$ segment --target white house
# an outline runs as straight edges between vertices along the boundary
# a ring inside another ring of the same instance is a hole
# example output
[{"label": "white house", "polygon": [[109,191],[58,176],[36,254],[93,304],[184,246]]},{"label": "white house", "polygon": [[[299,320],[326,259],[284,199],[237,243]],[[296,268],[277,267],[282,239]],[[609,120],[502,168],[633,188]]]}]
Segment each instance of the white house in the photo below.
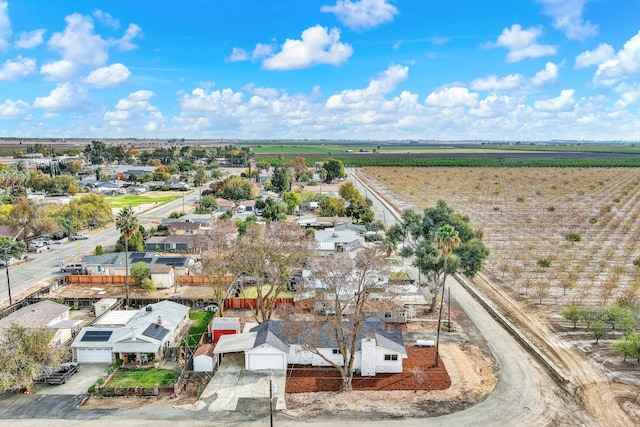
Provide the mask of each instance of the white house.
[{"label": "white house", "polygon": [[146,363],[156,358],[162,359],[170,346],[177,346],[189,323],[189,307],[168,300],[164,300],[157,303],[148,305],[138,311],[124,310],[113,311],[108,313],[92,326],[83,328],[71,345],[74,355],[74,359],[81,363],[110,363],[117,358],[138,363]]},{"label": "white house", "polygon": [[[338,350],[328,322],[291,322],[270,320],[250,329],[250,333],[222,336],[214,352],[218,354],[236,352],[243,352],[245,356],[245,369],[250,370],[284,370],[291,364],[318,366],[330,366],[329,362],[322,357],[318,353],[337,364],[342,364],[342,356]],[[402,360],[408,358],[401,331],[397,330],[387,330],[384,323],[376,318],[368,318],[364,323],[358,337],[354,366],[355,371],[364,376],[374,376],[379,373],[402,373]],[[318,351],[314,352],[305,349],[304,342],[312,339],[314,343],[307,343]]]}]

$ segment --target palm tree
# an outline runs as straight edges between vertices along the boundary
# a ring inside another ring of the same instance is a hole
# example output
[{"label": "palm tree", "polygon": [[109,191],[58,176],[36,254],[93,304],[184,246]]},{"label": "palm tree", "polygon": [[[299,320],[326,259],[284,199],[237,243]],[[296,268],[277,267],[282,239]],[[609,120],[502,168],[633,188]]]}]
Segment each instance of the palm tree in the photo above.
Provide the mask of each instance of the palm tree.
[{"label": "palm tree", "polygon": [[124,238],[125,248],[125,277],[126,299],[126,306],[129,306],[129,284],[128,279],[129,275],[128,256],[128,241],[135,233],[139,228],[139,223],[138,219],[134,214],[133,209],[129,206],[120,211],[116,219],[116,227]]},{"label": "palm tree", "polygon": [[434,244],[440,249],[443,265],[442,295],[439,313],[437,332],[435,359],[434,366],[438,367],[439,347],[439,340],[441,324],[443,303],[444,299],[445,287],[447,275],[448,261],[449,256],[454,249],[460,246],[460,239],[457,230],[453,227],[449,225],[444,225],[437,230],[434,240]]}]

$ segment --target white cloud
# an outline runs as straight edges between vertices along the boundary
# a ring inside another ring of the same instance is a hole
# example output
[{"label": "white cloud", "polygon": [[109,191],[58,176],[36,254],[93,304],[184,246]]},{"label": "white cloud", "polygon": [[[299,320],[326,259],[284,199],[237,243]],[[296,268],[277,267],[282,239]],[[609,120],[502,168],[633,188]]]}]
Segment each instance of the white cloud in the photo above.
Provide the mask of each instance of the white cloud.
[{"label": "white cloud", "polygon": [[480,100],[476,107],[470,109],[468,114],[481,118],[489,118],[502,117],[506,119],[510,115],[517,110],[520,100],[516,98],[493,93],[488,95],[485,99]]},{"label": "white cloud", "polygon": [[96,19],[104,24],[109,27],[114,29],[118,29],[120,25],[119,19],[114,18],[108,13],[101,10],[95,10],[92,14]]},{"label": "white cloud", "polygon": [[18,39],[15,43],[15,47],[21,49],[32,49],[42,44],[43,42],[43,36],[46,31],[45,29],[38,29],[28,32],[21,32],[18,37]]},{"label": "white cloud", "polygon": [[519,74],[510,74],[501,78],[495,75],[491,75],[481,78],[474,79],[470,84],[471,88],[475,90],[486,91],[498,91],[514,89],[522,85],[524,81],[524,77]]},{"label": "white cloud", "polygon": [[364,89],[344,90],[339,94],[333,95],[325,102],[325,107],[329,109],[371,107],[373,102],[377,105],[384,96],[396,89],[397,85],[408,78],[408,66],[392,65],[379,75],[370,80],[369,85]]},{"label": "white cloud", "polygon": [[252,53],[252,60],[256,60],[264,58],[269,56],[272,55],[272,54],[274,50],[274,46],[260,43],[258,43]]},{"label": "white cloud", "polygon": [[166,121],[159,109],[151,104],[151,99],[155,96],[154,92],[146,90],[140,90],[129,94],[126,98],[120,99],[116,105],[114,110],[105,112],[103,119],[112,127],[118,128],[136,126],[148,132],[158,132],[164,125]]},{"label": "white cloud", "polygon": [[18,56],[15,61],[10,60],[6,60],[2,67],[0,69],[0,81],[15,81],[22,77],[32,74],[36,71],[36,63],[34,59],[30,58],[25,58]]},{"label": "white cloud", "polygon": [[245,61],[249,58],[245,50],[241,48],[233,47],[231,55],[225,59],[228,62],[236,62]]},{"label": "white cloud", "polygon": [[505,27],[495,43],[490,43],[486,45],[489,47],[503,47],[509,50],[507,57],[507,62],[517,62],[527,58],[535,58],[555,54],[557,51],[557,47],[552,45],[545,45],[539,44],[535,41],[542,33],[541,27],[532,27],[528,29],[523,29],[519,24],[514,24],[510,29]]},{"label": "white cloud", "polygon": [[531,83],[535,86],[542,86],[546,84],[556,82],[558,75],[558,66],[551,62],[547,62],[544,69],[539,71],[535,75],[531,80]]},{"label": "white cloud", "polygon": [[340,32],[337,28],[329,31],[324,27],[317,25],[303,31],[301,40],[287,39],[282,46],[282,50],[276,54],[264,60],[262,63],[263,68],[270,70],[288,70],[309,68],[314,65],[325,64],[338,65],[345,61],[352,55],[353,51],[352,46],[340,42]]},{"label": "white cloud", "polygon": [[69,79],[75,75],[78,71],[78,67],[73,62],[66,60],[61,60],[45,64],[41,67],[40,72],[46,75],[48,80],[64,80]]},{"label": "white cloud", "polygon": [[[93,34],[94,27],[91,19],[75,13],[64,18],[67,24],[64,31],[55,33],[51,37],[48,44],[51,49],[60,53],[62,57],[61,61],[57,61],[46,65],[51,65],[51,67],[45,66],[42,67],[42,72],[49,75],[50,78],[56,79],[63,75],[65,79],[72,76],[66,73],[78,73],[82,67],[101,67],[106,63],[108,58],[107,47],[107,42],[98,35]],[[64,74],[60,73],[60,68],[64,68],[66,72]],[[55,66],[55,62],[60,63]]]},{"label": "white cloud", "polygon": [[128,68],[124,65],[120,63],[116,63],[109,66],[100,68],[92,71],[84,80],[87,83],[94,86],[103,88],[118,85],[124,82],[129,78],[131,74]]},{"label": "white cloud", "polygon": [[606,60],[599,65],[594,77],[594,83],[598,85],[611,86],[620,80],[633,75],[640,73],[640,31],[624,44],[622,49],[617,52],[614,57]]},{"label": "white cloud", "polygon": [[469,92],[467,88],[459,86],[452,86],[450,87],[443,88],[429,94],[426,99],[426,104],[433,107],[445,107],[449,108],[454,107],[474,107],[477,103],[478,94]]},{"label": "white cloud", "polygon": [[84,88],[66,82],[60,84],[50,92],[50,95],[45,97],[37,97],[33,103],[33,107],[43,109],[52,113],[60,113],[76,111],[87,111],[92,100],[89,94]]},{"label": "white cloud", "polygon": [[574,109],[576,105],[576,100],[573,98],[575,91],[572,89],[568,90],[562,90],[558,97],[544,100],[536,101],[534,104],[534,108],[539,111],[546,112],[565,112],[570,111]]},{"label": "white cloud", "polygon": [[179,101],[183,112],[194,112],[215,111],[225,115],[228,114],[228,111],[235,110],[235,106],[241,103],[244,95],[240,92],[235,92],[230,89],[217,90],[212,92],[205,88],[196,88],[189,94],[184,94]]},{"label": "white cloud", "polygon": [[8,39],[12,33],[10,20],[8,14],[8,2],[4,1],[0,1],[0,50],[6,50],[10,45]]},{"label": "white cloud", "polygon": [[537,0],[544,5],[543,12],[553,18],[553,27],[564,32],[567,38],[582,41],[589,37],[597,34],[597,26],[588,21],[583,22],[582,11],[588,0]]},{"label": "white cloud", "polygon": [[393,21],[394,17],[398,12],[397,8],[389,3],[385,0],[362,0],[358,1],[344,0],[338,0],[335,6],[321,6],[321,12],[334,13],[340,22],[349,28],[355,30],[372,28],[385,23]]},{"label": "white cloud", "polygon": [[614,91],[620,94],[620,98],[616,101],[615,106],[620,109],[624,109],[630,105],[640,102],[640,85],[636,83],[632,85],[626,84],[622,84],[615,88]]},{"label": "white cloud", "polygon": [[138,48],[138,45],[131,42],[143,31],[138,25],[134,24],[129,24],[129,25],[123,36],[119,39],[117,39],[112,42],[116,47],[123,51],[130,51]]},{"label": "white cloud", "polygon": [[587,50],[588,51],[583,52],[576,57],[575,66],[576,69],[585,68],[591,66],[600,64],[614,57],[614,51],[613,47],[605,43],[599,44],[595,50],[591,51]]},{"label": "white cloud", "polygon": [[9,119],[18,117],[22,116],[28,112],[29,108],[29,104],[21,100],[15,101],[7,98],[4,103],[0,104],[0,119]]}]

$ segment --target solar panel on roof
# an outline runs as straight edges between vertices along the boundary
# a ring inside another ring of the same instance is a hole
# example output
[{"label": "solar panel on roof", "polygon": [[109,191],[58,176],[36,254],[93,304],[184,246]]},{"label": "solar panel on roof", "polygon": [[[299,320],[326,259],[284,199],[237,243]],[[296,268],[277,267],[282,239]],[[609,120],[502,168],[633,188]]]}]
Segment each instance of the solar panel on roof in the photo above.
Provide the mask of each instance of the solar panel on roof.
[{"label": "solar panel on roof", "polygon": [[101,330],[90,330],[85,332],[85,333],[81,339],[81,341],[88,342],[107,342],[110,338],[113,332],[114,331],[108,330],[103,331]]},{"label": "solar panel on roof", "polygon": [[151,323],[145,330],[142,334],[142,335],[155,339],[160,340],[169,333],[169,330],[155,323]]}]

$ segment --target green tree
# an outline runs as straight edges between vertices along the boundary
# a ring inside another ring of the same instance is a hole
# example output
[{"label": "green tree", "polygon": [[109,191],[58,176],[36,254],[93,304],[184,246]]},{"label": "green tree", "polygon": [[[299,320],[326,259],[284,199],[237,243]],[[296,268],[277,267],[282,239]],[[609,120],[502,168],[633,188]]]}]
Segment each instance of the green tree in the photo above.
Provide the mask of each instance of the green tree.
[{"label": "green tree", "polygon": [[289,191],[291,188],[291,177],[288,168],[276,167],[273,172],[271,180],[271,184],[272,190],[280,194]]},{"label": "green tree", "polygon": [[627,357],[632,357],[636,358],[638,363],[640,363],[640,334],[636,333],[632,333],[630,336],[613,344],[614,348],[619,355],[623,356],[626,362]]},{"label": "green tree", "polygon": [[326,182],[329,183],[336,179],[345,178],[346,174],[342,161],[335,159],[331,159],[323,164],[323,168],[326,172]]},{"label": "green tree", "polygon": [[573,305],[568,307],[566,307],[563,311],[562,309],[561,315],[571,322],[573,326],[574,330],[577,326],[577,324],[582,318],[582,314],[580,310],[577,306]]},{"label": "green tree", "polygon": [[444,304],[444,298],[449,258],[453,251],[455,249],[460,246],[461,242],[458,233],[455,228],[449,225],[444,225],[437,230],[434,240],[435,245],[440,251],[440,257],[443,263],[442,291],[441,302],[439,311],[435,355],[435,359],[434,366],[438,366],[439,346],[439,340],[442,316],[442,311]]},{"label": "green tree", "polygon": [[92,164],[97,165],[104,163],[105,158],[107,153],[107,148],[105,144],[100,141],[95,140],[90,142],[92,143],[87,145],[84,151],[85,156],[88,157]]},{"label": "green tree", "polygon": [[287,213],[292,215],[299,206],[302,202],[300,194],[296,192],[289,191],[283,194],[283,200],[286,204],[287,208]]},{"label": "green tree", "polygon": [[32,387],[33,383],[44,375],[46,367],[56,367],[67,353],[67,349],[49,345],[53,336],[52,330],[46,329],[37,330],[33,329],[29,330],[17,325],[12,324],[4,331],[0,340],[0,393],[10,391],[28,390]]},{"label": "green tree", "polygon": [[141,285],[143,282],[143,280],[150,277],[150,270],[149,265],[145,262],[136,262],[131,265],[130,273],[131,277],[135,280],[136,285]]},{"label": "green tree", "polygon": [[248,179],[236,176],[230,176],[217,184],[214,190],[216,195],[219,197],[234,201],[252,199],[257,195],[257,187],[252,183]]},{"label": "green tree", "polygon": [[129,280],[128,282],[129,274],[128,258],[129,248],[129,240],[139,228],[139,222],[132,209],[130,206],[121,210],[118,215],[116,221],[116,227],[119,231],[124,239],[125,255],[125,279],[126,301],[126,306],[129,306]]},{"label": "green tree", "polygon": [[210,213],[214,211],[218,208],[216,197],[212,195],[204,195],[200,200],[200,206],[198,214],[199,213]]}]

